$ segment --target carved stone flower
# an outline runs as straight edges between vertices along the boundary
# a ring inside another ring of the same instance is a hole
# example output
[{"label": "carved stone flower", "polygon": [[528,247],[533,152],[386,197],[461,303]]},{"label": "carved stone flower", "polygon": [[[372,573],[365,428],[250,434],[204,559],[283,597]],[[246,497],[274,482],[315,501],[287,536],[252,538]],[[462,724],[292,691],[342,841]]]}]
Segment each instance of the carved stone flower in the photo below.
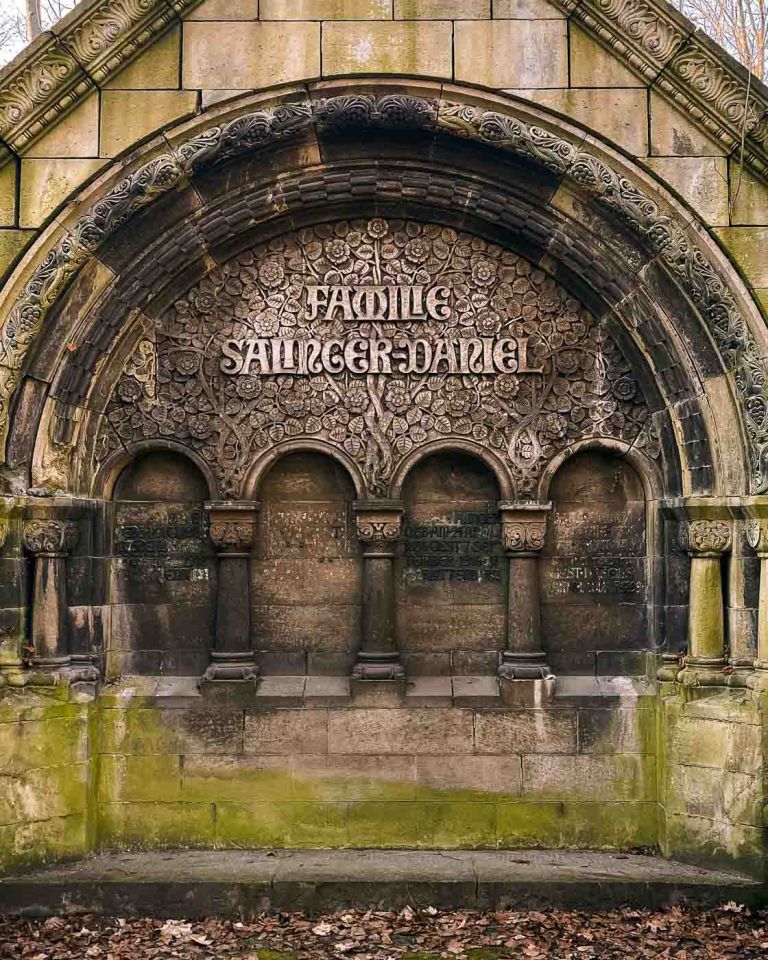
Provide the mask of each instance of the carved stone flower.
[{"label": "carved stone flower", "polygon": [[346,406],[352,413],[359,414],[363,413],[369,407],[370,399],[368,393],[364,388],[357,386],[353,386],[346,394]]},{"label": "carved stone flower", "polygon": [[497,334],[501,328],[501,318],[495,312],[489,312],[480,317],[477,323],[477,329],[481,336],[489,337]]},{"label": "carved stone flower", "polygon": [[338,265],[345,263],[349,259],[350,253],[350,249],[348,244],[344,240],[336,238],[330,241],[326,247],[326,255],[331,262]]},{"label": "carved stone flower", "polygon": [[385,397],[385,402],[388,408],[397,413],[403,413],[410,407],[411,403],[410,396],[406,385],[403,381],[397,380],[392,380],[388,385]]},{"label": "carved stone flower", "polygon": [[202,290],[197,293],[194,300],[194,304],[197,311],[201,313],[210,313],[216,306],[217,300],[215,295],[209,291]]},{"label": "carved stone flower", "polygon": [[387,221],[381,218],[374,218],[368,222],[367,231],[370,237],[374,239],[379,239],[383,237],[388,233],[389,227]]},{"label": "carved stone flower", "polygon": [[125,378],[119,384],[117,390],[118,394],[123,401],[127,403],[133,403],[139,400],[143,392],[140,384],[136,380]]},{"label": "carved stone flower", "polygon": [[259,278],[265,285],[270,287],[279,285],[284,278],[285,272],[281,263],[274,259],[263,261],[259,268]]},{"label": "carved stone flower", "polygon": [[612,388],[613,395],[619,400],[625,402],[633,399],[637,392],[637,383],[629,377],[621,377],[613,383]]},{"label": "carved stone flower", "polygon": [[175,365],[177,372],[185,376],[189,376],[194,375],[198,371],[200,364],[200,359],[198,355],[191,351],[185,351],[177,354],[175,360]]},{"label": "carved stone flower", "polygon": [[245,376],[238,376],[235,389],[238,396],[243,399],[251,399],[259,394],[261,387],[261,380],[257,377],[247,375]]},{"label": "carved stone flower", "polygon": [[519,389],[519,382],[516,376],[509,374],[501,374],[495,378],[494,383],[495,390],[498,395],[506,399],[511,399],[517,396]]},{"label": "carved stone flower", "polygon": [[482,286],[489,286],[493,284],[497,276],[496,266],[493,262],[487,259],[476,259],[472,265],[472,278],[475,284]]},{"label": "carved stone flower", "polygon": [[210,436],[213,431],[213,427],[212,418],[206,414],[198,414],[188,419],[187,426],[190,434],[194,439],[203,440]]},{"label": "carved stone flower", "polygon": [[285,394],[280,400],[281,405],[285,411],[290,417],[299,418],[305,416],[309,411],[309,403],[307,397],[297,392],[292,391]]},{"label": "carved stone flower", "polygon": [[430,244],[424,238],[416,237],[407,243],[404,250],[406,258],[411,262],[415,264],[420,264],[426,261],[430,255]]}]

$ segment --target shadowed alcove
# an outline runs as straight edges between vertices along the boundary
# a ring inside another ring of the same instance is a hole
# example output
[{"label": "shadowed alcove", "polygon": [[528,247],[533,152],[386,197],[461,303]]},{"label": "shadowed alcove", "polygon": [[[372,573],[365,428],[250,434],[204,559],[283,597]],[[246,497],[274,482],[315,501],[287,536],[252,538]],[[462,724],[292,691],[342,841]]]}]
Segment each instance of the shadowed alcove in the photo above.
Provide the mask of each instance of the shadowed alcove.
[{"label": "shadowed alcove", "polygon": [[347,471],[338,461],[322,453],[305,451],[286,454],[269,471],[257,492],[261,505],[258,544],[252,570],[252,628],[257,661],[264,673],[290,674],[303,673],[349,675],[359,641],[361,608],[361,555],[351,514],[356,491]]},{"label": "shadowed alcove", "polygon": [[114,484],[112,500],[107,509],[111,512],[110,591],[111,627],[107,658],[107,673],[114,677],[127,674],[199,675],[207,664],[214,623],[215,572],[203,505],[210,493],[205,477],[191,459],[173,450],[152,450],[140,453],[121,470]]},{"label": "shadowed alcove", "polygon": [[626,460],[612,451],[592,450],[576,453],[559,468],[550,486],[549,495],[553,504],[542,564],[542,614],[544,641],[552,669],[561,673],[635,674],[644,672],[643,651],[648,650],[649,624],[649,561],[645,494],[640,476]]},{"label": "shadowed alcove", "polygon": [[440,451],[418,462],[409,473],[402,488],[405,512],[402,553],[398,561],[398,631],[403,658],[410,673],[493,673],[504,642],[505,612],[505,592],[498,504],[500,498],[498,484],[492,471],[480,460],[460,451]]}]

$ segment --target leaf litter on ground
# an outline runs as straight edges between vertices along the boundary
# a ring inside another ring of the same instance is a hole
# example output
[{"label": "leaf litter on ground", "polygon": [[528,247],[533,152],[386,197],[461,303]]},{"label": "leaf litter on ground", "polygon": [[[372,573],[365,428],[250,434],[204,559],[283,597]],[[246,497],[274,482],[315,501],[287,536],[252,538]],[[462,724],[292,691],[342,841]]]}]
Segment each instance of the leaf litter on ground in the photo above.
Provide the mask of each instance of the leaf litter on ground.
[{"label": "leaf litter on ground", "polygon": [[241,921],[211,918],[199,921],[113,918],[91,915],[34,919],[0,918],[0,960],[165,960],[402,960],[593,960],[614,960],[660,958],[667,960],[768,960],[768,913],[731,903],[706,911],[681,905],[658,911],[629,908],[600,912],[553,910],[479,912],[408,907],[399,911],[349,910],[312,917],[299,913],[272,913]]}]

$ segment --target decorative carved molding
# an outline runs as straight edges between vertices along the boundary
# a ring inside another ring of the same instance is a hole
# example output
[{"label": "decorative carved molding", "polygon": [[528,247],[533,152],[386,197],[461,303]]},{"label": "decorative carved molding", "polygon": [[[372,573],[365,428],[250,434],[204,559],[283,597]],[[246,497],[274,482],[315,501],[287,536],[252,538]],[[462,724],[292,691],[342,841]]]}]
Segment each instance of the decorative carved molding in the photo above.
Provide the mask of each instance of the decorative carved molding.
[{"label": "decorative carved molding", "polygon": [[45,42],[36,44],[34,50],[23,53],[0,74],[0,138],[15,151],[22,151],[99,85],[105,83],[184,14],[199,4],[201,0],[102,0],[96,3],[84,4],[53,27]]},{"label": "decorative carved molding", "polygon": [[356,519],[356,536],[366,544],[392,544],[399,538],[401,527],[400,518],[383,520],[374,520],[358,515]]},{"label": "decorative carved molding", "polygon": [[719,555],[729,550],[731,543],[731,525],[725,521],[717,520],[700,519],[681,523],[679,530],[679,542],[681,549],[695,556],[708,556]]},{"label": "decorative carved molding", "polygon": [[572,0],[553,0],[570,18],[576,20],[605,46],[630,65],[681,109],[691,123],[698,126],[736,156],[741,154],[743,124],[746,118],[744,163],[765,177],[768,173],[768,89],[754,76],[748,84],[748,71],[725,56],[714,42],[695,32],[695,26],[671,6],[648,0],[587,0],[574,4]]},{"label": "decorative carved molding", "polygon": [[[511,150],[570,178],[601,204],[612,210],[655,248],[663,262],[686,290],[707,321],[727,369],[733,373],[744,416],[750,446],[752,491],[758,493],[768,490],[768,369],[729,288],[686,233],[659,210],[658,205],[639,188],[597,158],[570,142],[503,113],[461,103],[442,102],[438,115],[439,128],[455,135],[473,138],[496,147]],[[255,112],[200,136],[139,168],[90,209],[37,267],[4,323],[0,345],[0,431],[7,431],[10,398],[19,383],[25,353],[41,327],[44,316],[74,274],[108,236],[138,210],[174,187],[185,174],[249,149],[297,134],[313,121],[304,102]],[[362,95],[321,100],[316,106],[326,126],[339,126],[347,109],[358,123],[366,114],[361,105],[367,104],[376,124],[423,125],[432,120],[434,100],[401,97],[401,110],[382,108],[383,97]]]},{"label": "decorative carved molding", "polygon": [[546,521],[540,520],[505,520],[502,526],[502,533],[504,549],[512,553],[521,553],[536,552],[542,550],[545,542],[547,526]]},{"label": "decorative carved molding", "polygon": [[[156,330],[152,349],[143,337],[125,363],[97,439],[98,460],[109,459],[121,444],[128,447],[150,438],[175,438],[208,462],[226,496],[238,497],[245,476],[259,450],[286,439],[314,438],[337,447],[357,463],[371,495],[386,496],[392,477],[405,457],[428,442],[454,438],[488,445],[507,464],[521,499],[534,497],[544,465],[576,439],[609,438],[643,448],[649,457],[659,456],[659,445],[642,391],[616,344],[594,318],[548,274],[519,256],[475,236],[435,224],[377,218],[309,227],[244,252],[211,273],[174,304]],[[261,370],[261,360],[246,371],[242,354],[235,356],[229,376],[221,370],[225,344],[267,342],[273,345],[320,344],[370,345],[372,337],[387,350],[386,372],[323,368],[292,377]],[[451,300],[417,320],[371,321],[350,311],[343,317],[309,309],[307,286],[320,278],[337,285],[323,290],[394,290],[396,311],[402,312],[404,291],[447,290]],[[516,351],[506,372],[494,372],[492,354],[499,342]],[[436,371],[429,368],[439,343],[447,350]],[[466,345],[466,370],[460,372],[461,344]],[[469,345],[477,358],[470,373]]]},{"label": "decorative carved molding", "polygon": [[29,552],[39,556],[48,554],[59,555],[69,553],[77,543],[77,525],[71,521],[44,519],[25,522],[22,529],[22,538],[24,546]]}]

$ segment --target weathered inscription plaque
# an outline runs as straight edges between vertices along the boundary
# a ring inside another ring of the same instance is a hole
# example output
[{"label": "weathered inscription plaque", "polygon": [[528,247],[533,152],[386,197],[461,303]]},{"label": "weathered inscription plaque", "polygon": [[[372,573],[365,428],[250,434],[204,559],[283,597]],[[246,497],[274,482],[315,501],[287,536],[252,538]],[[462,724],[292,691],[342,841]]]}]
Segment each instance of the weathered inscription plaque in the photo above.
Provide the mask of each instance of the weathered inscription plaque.
[{"label": "weathered inscription plaque", "polygon": [[501,577],[497,547],[500,536],[499,510],[454,510],[443,516],[420,520],[409,520],[405,526],[405,578],[411,582],[447,581],[464,582],[500,581]]},{"label": "weathered inscription plaque", "polygon": [[147,563],[167,581],[208,580],[209,571],[206,565],[210,552],[207,536],[207,522],[202,507],[193,507],[187,504],[169,504],[119,503],[116,508],[114,531],[115,553],[128,561],[125,568],[137,575],[148,570]]},{"label": "weathered inscription plaque", "polygon": [[599,652],[644,649],[647,642],[647,600],[648,590],[644,492],[636,472],[622,459],[607,453],[591,452],[578,455],[567,461],[555,477],[551,489],[553,507],[542,566],[543,619],[554,666],[563,669],[586,669],[593,673]]}]

